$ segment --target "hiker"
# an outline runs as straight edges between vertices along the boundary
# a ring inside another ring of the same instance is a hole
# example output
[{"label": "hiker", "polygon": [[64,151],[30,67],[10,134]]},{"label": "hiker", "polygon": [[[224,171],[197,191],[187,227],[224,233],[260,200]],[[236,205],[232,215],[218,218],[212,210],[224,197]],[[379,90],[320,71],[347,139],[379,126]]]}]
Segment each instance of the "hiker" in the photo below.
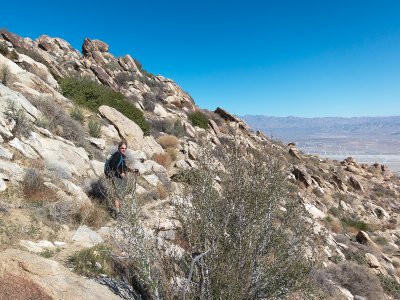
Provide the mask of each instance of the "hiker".
[{"label": "hiker", "polygon": [[[118,151],[116,151],[106,163],[105,173],[108,178],[112,180],[115,187],[120,193],[127,187],[127,179],[126,177],[128,172],[132,172],[136,174],[140,174],[137,169],[131,169],[127,167],[126,162],[126,155],[125,155],[127,148],[127,141],[121,141],[118,145]],[[120,201],[116,196],[114,202],[114,208],[116,216],[120,215]]]}]

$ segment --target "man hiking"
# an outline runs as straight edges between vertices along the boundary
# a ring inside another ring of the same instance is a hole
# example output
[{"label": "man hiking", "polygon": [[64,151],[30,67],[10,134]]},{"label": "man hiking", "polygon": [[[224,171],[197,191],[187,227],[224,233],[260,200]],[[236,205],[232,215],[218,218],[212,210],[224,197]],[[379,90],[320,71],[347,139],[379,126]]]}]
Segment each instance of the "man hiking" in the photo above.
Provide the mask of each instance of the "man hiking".
[{"label": "man hiking", "polygon": [[[127,173],[132,172],[136,174],[140,174],[137,169],[131,169],[127,167],[126,161],[127,141],[121,141],[118,145],[118,149],[107,161],[105,167],[105,174],[107,178],[111,179],[117,192],[117,196],[123,195],[127,188]],[[120,201],[119,197],[114,197],[114,209],[115,217],[120,217]]]}]

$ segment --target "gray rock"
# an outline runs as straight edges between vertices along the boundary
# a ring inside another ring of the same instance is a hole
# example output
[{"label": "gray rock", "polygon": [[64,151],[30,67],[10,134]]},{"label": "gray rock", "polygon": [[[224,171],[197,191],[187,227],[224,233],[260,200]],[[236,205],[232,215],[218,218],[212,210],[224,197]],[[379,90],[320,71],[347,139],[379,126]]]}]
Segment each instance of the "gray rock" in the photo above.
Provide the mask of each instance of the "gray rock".
[{"label": "gray rock", "polygon": [[95,138],[91,137],[93,138],[89,138],[89,140],[91,143],[92,144],[99,148],[99,149],[104,150],[105,148],[105,141],[103,139],[99,138]]},{"label": "gray rock", "polygon": [[78,227],[72,238],[72,241],[77,244],[83,247],[92,247],[98,244],[103,242],[103,240],[100,235],[85,225]]},{"label": "gray rock", "polygon": [[108,119],[117,129],[121,137],[127,141],[130,148],[137,150],[141,150],[141,147],[143,139],[143,132],[141,128],[134,122],[115,109],[111,107],[103,105],[104,106],[100,106],[99,111],[101,115]]},{"label": "gray rock", "polygon": [[163,148],[158,144],[154,138],[155,137],[150,136],[146,136],[143,140],[141,149],[149,158],[153,156],[155,154],[164,154],[165,152]]},{"label": "gray rock", "polygon": [[32,159],[37,159],[38,157],[38,156],[34,150],[28,145],[21,141],[17,138],[15,137],[14,139],[9,142],[9,145],[20,151],[25,157]]},{"label": "gray rock", "polygon": [[143,163],[143,164],[147,172],[161,173],[165,173],[168,171],[165,168],[154,161],[152,160],[148,160]]},{"label": "gray rock", "polygon": [[7,189],[7,185],[6,184],[2,178],[0,178],[0,192],[5,191]]},{"label": "gray rock", "polygon": [[158,178],[155,174],[150,174],[152,175],[143,175],[142,177],[150,184],[154,186],[157,186],[160,182]]},{"label": "gray rock", "polygon": [[10,180],[22,181],[24,171],[18,164],[0,159],[0,172],[4,172],[5,174],[9,176]]},{"label": "gray rock", "polygon": [[13,153],[10,151],[4,148],[0,145],[0,158],[4,158],[10,160],[13,158]]},{"label": "gray rock", "polygon": [[[36,109],[36,107],[31,104],[24,96],[18,93],[17,93],[6,86],[2,84],[0,84],[0,112],[4,112],[7,108],[8,102],[10,101],[14,103],[16,107],[17,108],[21,108],[25,110],[29,115],[35,119],[36,119],[41,115],[40,111]],[[1,64],[2,58],[0,58],[0,59],[0,65],[3,65]],[[18,67],[14,68],[18,70]],[[22,69],[21,72],[25,72]]]},{"label": "gray rock", "polygon": [[80,176],[85,175],[90,168],[89,158],[87,152],[82,148],[73,146],[64,142],[53,139],[41,137],[39,134],[32,132],[30,138],[24,141],[34,148],[43,159],[48,169],[58,172],[60,176],[65,176],[69,177],[73,174]]},{"label": "gray rock", "polygon": [[101,129],[102,134],[107,135],[105,136],[109,137],[114,140],[117,141],[120,139],[119,136],[117,129],[112,125],[108,125],[110,126],[102,126]]},{"label": "gray rock", "polygon": [[20,240],[19,244],[25,248],[29,251],[35,253],[41,253],[43,250],[48,249],[55,248],[55,245],[49,241],[43,240],[44,241],[35,242],[27,240]]}]

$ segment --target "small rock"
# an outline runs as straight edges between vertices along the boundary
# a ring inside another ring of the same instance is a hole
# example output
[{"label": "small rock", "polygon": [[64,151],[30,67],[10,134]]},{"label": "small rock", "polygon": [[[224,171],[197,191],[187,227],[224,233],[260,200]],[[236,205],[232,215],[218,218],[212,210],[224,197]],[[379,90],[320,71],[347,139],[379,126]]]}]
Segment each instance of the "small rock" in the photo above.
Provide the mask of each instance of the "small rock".
[{"label": "small rock", "polygon": [[85,225],[78,227],[72,238],[72,241],[84,247],[92,247],[98,244],[103,242],[103,240],[100,235]]}]

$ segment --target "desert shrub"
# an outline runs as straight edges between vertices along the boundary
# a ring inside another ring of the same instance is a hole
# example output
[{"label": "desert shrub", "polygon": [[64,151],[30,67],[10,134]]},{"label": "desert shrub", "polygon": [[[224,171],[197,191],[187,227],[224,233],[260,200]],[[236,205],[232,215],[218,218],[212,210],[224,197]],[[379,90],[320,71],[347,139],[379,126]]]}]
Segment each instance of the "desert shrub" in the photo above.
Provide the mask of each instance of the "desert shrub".
[{"label": "desert shrub", "polygon": [[199,111],[195,111],[195,112],[189,114],[188,117],[191,122],[194,126],[197,126],[204,129],[207,129],[208,125],[208,117],[203,113]]},{"label": "desert shrub", "polygon": [[70,112],[70,116],[75,120],[82,124],[84,120],[84,117],[82,109],[77,106],[74,106],[72,110]]},{"label": "desert shrub", "polygon": [[390,276],[386,276],[382,274],[381,274],[379,275],[378,275],[382,286],[385,292],[393,297],[395,298],[393,299],[400,299],[400,285],[394,278]]},{"label": "desert shrub", "polygon": [[85,78],[79,78],[71,77],[62,79],[59,83],[63,95],[74,100],[78,104],[86,107],[93,111],[97,111],[101,105],[106,105],[114,108],[136,123],[143,131],[145,135],[149,135],[150,131],[149,125],[145,119],[142,112],[128,101],[125,98],[122,94],[115,91],[108,87]]},{"label": "desert shrub", "polygon": [[175,136],[171,135],[165,135],[157,138],[157,142],[165,149],[170,148],[176,148],[180,144],[180,140]]},{"label": "desert shrub", "polygon": [[153,112],[155,108],[155,104],[157,100],[153,93],[146,92],[148,93],[144,93],[143,98],[143,105],[145,109],[146,110],[152,112]]},{"label": "desert shrub", "polygon": [[23,108],[17,108],[15,103],[11,100],[9,100],[7,104],[7,110],[5,114],[6,117],[8,121],[12,121],[13,120],[15,121],[15,125],[12,131],[14,135],[20,135],[25,137],[29,137],[30,133],[32,130],[32,123],[28,118]]},{"label": "desert shrub", "polygon": [[34,168],[30,168],[25,171],[22,182],[22,191],[26,201],[27,199],[30,203],[34,203],[42,205],[45,203],[50,203],[56,198],[54,192],[44,185],[43,174],[38,170]]},{"label": "desert shrub", "polygon": [[88,123],[89,134],[93,137],[98,138],[102,137],[101,136],[101,126],[100,122],[92,118],[91,118]]},{"label": "desert shrub", "polygon": [[133,81],[134,80],[134,76],[132,73],[126,72],[119,72],[114,78],[114,82],[118,85],[122,87],[126,86],[129,81]]},{"label": "desert shrub", "polygon": [[9,69],[7,65],[3,65],[2,67],[1,65],[1,80],[2,84],[6,86],[10,83],[11,75]]},{"label": "desert shrub", "polygon": [[176,120],[173,125],[173,130],[169,133],[178,137],[181,137],[185,135],[186,133],[185,129],[180,120]]},{"label": "desert shrub", "polygon": [[125,265],[129,265],[131,277],[134,277],[137,284],[141,286],[141,289],[146,291],[147,296],[144,296],[144,299],[155,299],[160,298],[160,289],[159,274],[156,262],[156,254],[157,252],[155,242],[151,236],[147,235],[140,221],[140,208],[138,205],[135,192],[136,186],[136,177],[128,174],[126,184],[117,188],[108,180],[105,181],[106,185],[108,203],[114,200],[115,196],[121,199],[121,215],[116,226],[116,231],[114,234],[119,236],[120,238],[116,244],[120,251],[124,253]]},{"label": "desert shrub", "polygon": [[345,217],[341,218],[342,225],[345,227],[351,227],[355,228],[359,230],[365,231],[369,230],[368,226],[369,225],[364,222],[355,218],[348,217]]},{"label": "desert shrub", "polygon": [[206,114],[208,118],[209,119],[213,120],[219,126],[221,126],[225,124],[225,120],[218,114],[212,111],[207,110],[203,110],[204,114]]},{"label": "desert shrub", "polygon": [[9,52],[8,47],[5,43],[0,42],[0,54],[4,55],[2,56],[7,56]]},{"label": "desert shrub", "polygon": [[160,199],[162,199],[162,200],[167,198],[168,197],[168,193],[166,189],[163,185],[158,185],[157,187],[157,191]]},{"label": "desert shrub", "polygon": [[160,132],[162,132],[179,137],[185,136],[186,132],[180,120],[164,119],[160,120],[152,120],[151,122],[152,134],[154,136],[158,136]]},{"label": "desert shrub", "polygon": [[24,195],[29,198],[33,195],[40,191],[43,187],[43,183],[44,183],[42,176],[38,170],[36,169],[27,169],[23,177],[22,186]]},{"label": "desert shrub", "polygon": [[140,71],[142,70],[142,65],[137,59],[133,58],[135,64]]},{"label": "desert shrub", "polygon": [[167,148],[166,151],[170,156],[173,161],[177,160],[178,154],[178,150],[173,148]]},{"label": "desert shrub", "polygon": [[80,219],[80,208],[76,202],[70,201],[66,199],[62,199],[54,202],[49,203],[45,205],[45,209],[47,213],[47,218],[53,221],[60,223],[60,224],[73,223]]},{"label": "desert shrub", "polygon": [[88,143],[85,139],[85,131],[83,126],[77,121],[73,119],[61,108],[54,104],[51,100],[41,99],[31,99],[32,104],[36,106],[38,110],[42,112],[46,119],[47,128],[52,132],[58,134],[64,138],[72,141],[76,143],[77,145],[88,149]]},{"label": "desert shrub", "polygon": [[172,160],[169,154],[170,153],[163,153],[165,154],[157,153],[153,155],[152,160],[154,160],[154,161],[168,169],[171,165],[172,164]]},{"label": "desert shrub", "polygon": [[[250,161],[243,158],[236,149],[231,149],[224,162],[225,172],[218,171],[217,165],[208,152],[202,153],[198,169],[189,171],[183,174],[185,178],[182,182],[188,182],[187,188],[176,203],[178,217],[183,226],[183,233],[188,245],[188,251],[194,254],[183,291],[183,299],[188,293],[188,298],[196,296],[202,299],[232,299],[283,298],[295,291],[304,292],[308,289],[308,277],[313,261],[305,256],[307,240],[312,238],[311,227],[304,222],[305,210],[295,198],[295,187],[285,180],[285,172],[280,155],[276,152],[260,153]],[[221,178],[220,189],[216,184],[215,179],[217,175]],[[282,204],[286,211],[280,209]]]},{"label": "desert shrub", "polygon": [[387,197],[396,198],[396,193],[393,191],[379,184],[376,184],[373,188],[373,190],[376,196],[380,198],[383,197]]},{"label": "desert shrub", "polygon": [[112,271],[112,265],[113,261],[110,248],[102,244],[93,247],[84,249],[77,252],[70,256],[68,260],[69,264],[73,266],[73,271],[78,274],[90,277],[97,275],[104,274],[111,275]]},{"label": "desert shrub", "polygon": [[330,214],[336,217],[341,217],[339,216],[343,213],[342,212],[339,208],[335,207],[331,207],[328,211]]},{"label": "desert shrub", "polygon": [[116,61],[109,61],[105,66],[105,68],[111,71],[116,71],[120,69],[120,66],[118,62]]},{"label": "desert shrub", "polygon": [[368,299],[377,299],[375,300],[385,299],[383,290],[381,285],[377,276],[372,273],[367,267],[361,266],[351,262],[345,261],[340,263],[329,268],[328,271],[332,280],[350,291],[354,295],[358,295],[364,297]]},{"label": "desert shrub", "polygon": [[10,51],[7,45],[7,44],[0,40],[0,54],[1,54],[6,57],[10,59],[10,60],[14,60],[18,59],[18,55],[13,48],[11,51]]},{"label": "desert shrub", "polygon": [[93,228],[99,228],[105,225],[110,218],[109,213],[105,204],[98,203],[94,202],[86,205],[81,206],[79,212],[75,217],[75,222],[79,224],[84,224],[89,226]]},{"label": "desert shrub", "polygon": [[382,246],[388,245],[389,241],[384,237],[382,236],[378,236],[375,240],[376,243]]}]

